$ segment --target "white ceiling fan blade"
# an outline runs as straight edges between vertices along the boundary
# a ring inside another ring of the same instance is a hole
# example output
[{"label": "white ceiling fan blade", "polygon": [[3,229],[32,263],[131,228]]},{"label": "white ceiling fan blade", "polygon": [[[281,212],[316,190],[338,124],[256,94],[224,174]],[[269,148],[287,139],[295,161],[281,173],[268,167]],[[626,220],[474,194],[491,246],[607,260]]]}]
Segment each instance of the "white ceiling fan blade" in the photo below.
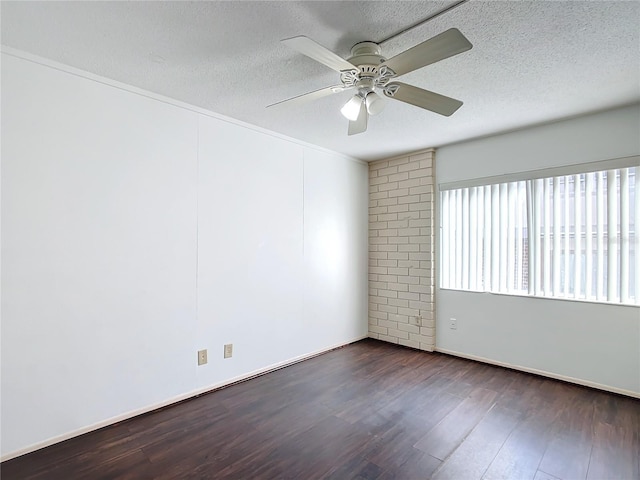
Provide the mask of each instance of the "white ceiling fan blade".
[{"label": "white ceiling fan blade", "polygon": [[367,128],[368,113],[366,107],[364,100],[361,104],[359,114],[356,120],[349,122],[348,134],[349,136],[365,132]]},{"label": "white ceiling fan blade", "polygon": [[269,105],[265,108],[267,108],[284,104],[291,105],[297,105],[306,103],[329,95],[347,90],[351,88],[347,88],[340,85],[328,87],[307,93]]},{"label": "white ceiling fan blade", "polygon": [[451,116],[464,102],[400,82],[392,82],[386,86],[384,92],[385,96],[416,106],[426,109],[445,116]]},{"label": "white ceiling fan blade", "polygon": [[382,65],[386,66],[395,72],[396,76],[399,76],[450,57],[471,49],[472,45],[460,31],[454,27],[409,49],[385,61]]},{"label": "white ceiling fan blade", "polygon": [[298,36],[288,39],[282,40],[282,42],[291,48],[323,64],[336,71],[352,70],[355,68],[354,65],[316,42],[305,36]]}]

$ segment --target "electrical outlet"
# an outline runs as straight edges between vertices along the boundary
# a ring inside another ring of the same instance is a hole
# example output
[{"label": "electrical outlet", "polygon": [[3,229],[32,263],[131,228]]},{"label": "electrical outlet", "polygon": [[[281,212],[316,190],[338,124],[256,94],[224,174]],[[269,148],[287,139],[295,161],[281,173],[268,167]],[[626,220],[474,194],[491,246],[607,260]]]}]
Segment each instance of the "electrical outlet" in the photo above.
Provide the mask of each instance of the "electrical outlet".
[{"label": "electrical outlet", "polygon": [[412,317],[413,319],[414,324],[418,326],[422,326],[422,317],[423,316],[420,315]]},{"label": "electrical outlet", "polygon": [[207,350],[206,349],[198,351],[198,365],[202,365],[207,364],[208,360],[207,359]]},{"label": "electrical outlet", "polygon": [[457,328],[457,319],[455,318],[450,318],[449,321],[449,328],[453,330],[456,330]]},{"label": "electrical outlet", "polygon": [[233,344],[225,344],[224,347],[224,358],[231,358],[233,353]]}]

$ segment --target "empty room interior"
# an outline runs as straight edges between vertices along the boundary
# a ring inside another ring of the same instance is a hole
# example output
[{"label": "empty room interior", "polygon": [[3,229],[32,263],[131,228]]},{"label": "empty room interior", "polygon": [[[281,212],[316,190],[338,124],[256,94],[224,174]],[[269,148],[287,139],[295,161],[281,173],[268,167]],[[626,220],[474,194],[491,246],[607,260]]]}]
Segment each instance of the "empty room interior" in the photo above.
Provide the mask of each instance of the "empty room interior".
[{"label": "empty room interior", "polygon": [[0,477],[4,479],[232,479],[496,479],[575,480],[640,479],[640,134],[640,1],[303,1],[61,1],[1,1],[1,308]]}]

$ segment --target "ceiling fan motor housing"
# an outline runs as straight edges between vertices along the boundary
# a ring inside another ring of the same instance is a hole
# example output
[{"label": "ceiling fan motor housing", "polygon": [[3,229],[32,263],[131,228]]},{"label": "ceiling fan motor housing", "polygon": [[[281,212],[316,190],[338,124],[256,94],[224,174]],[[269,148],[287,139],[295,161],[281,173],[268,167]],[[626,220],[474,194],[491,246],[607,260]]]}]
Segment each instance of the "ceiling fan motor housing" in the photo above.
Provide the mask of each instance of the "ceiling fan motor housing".
[{"label": "ceiling fan motor housing", "polygon": [[351,48],[351,57],[346,60],[358,68],[356,69],[341,72],[341,81],[345,87],[357,87],[361,96],[366,96],[367,93],[372,92],[377,88],[383,88],[395,74],[387,67],[378,68],[386,60],[381,54],[381,49],[379,45],[373,42],[367,41],[358,43]]},{"label": "ceiling fan motor housing", "polygon": [[361,66],[366,65],[375,67],[386,60],[385,58],[381,56],[381,49],[379,45],[373,42],[366,41],[358,43],[351,48],[351,57],[346,60],[357,66]]}]

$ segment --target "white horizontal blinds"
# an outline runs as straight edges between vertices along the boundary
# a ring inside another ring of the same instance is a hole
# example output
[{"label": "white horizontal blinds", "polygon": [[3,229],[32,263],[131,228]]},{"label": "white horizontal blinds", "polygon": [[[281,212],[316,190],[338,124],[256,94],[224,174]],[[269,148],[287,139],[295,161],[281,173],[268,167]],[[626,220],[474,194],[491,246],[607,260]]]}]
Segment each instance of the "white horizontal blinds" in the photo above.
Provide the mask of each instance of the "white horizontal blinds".
[{"label": "white horizontal blinds", "polygon": [[640,242],[636,231],[640,216],[640,198],[636,193],[640,187],[636,166],[617,169],[453,189],[441,193],[442,213],[441,286],[445,288],[556,297],[639,304]]}]

